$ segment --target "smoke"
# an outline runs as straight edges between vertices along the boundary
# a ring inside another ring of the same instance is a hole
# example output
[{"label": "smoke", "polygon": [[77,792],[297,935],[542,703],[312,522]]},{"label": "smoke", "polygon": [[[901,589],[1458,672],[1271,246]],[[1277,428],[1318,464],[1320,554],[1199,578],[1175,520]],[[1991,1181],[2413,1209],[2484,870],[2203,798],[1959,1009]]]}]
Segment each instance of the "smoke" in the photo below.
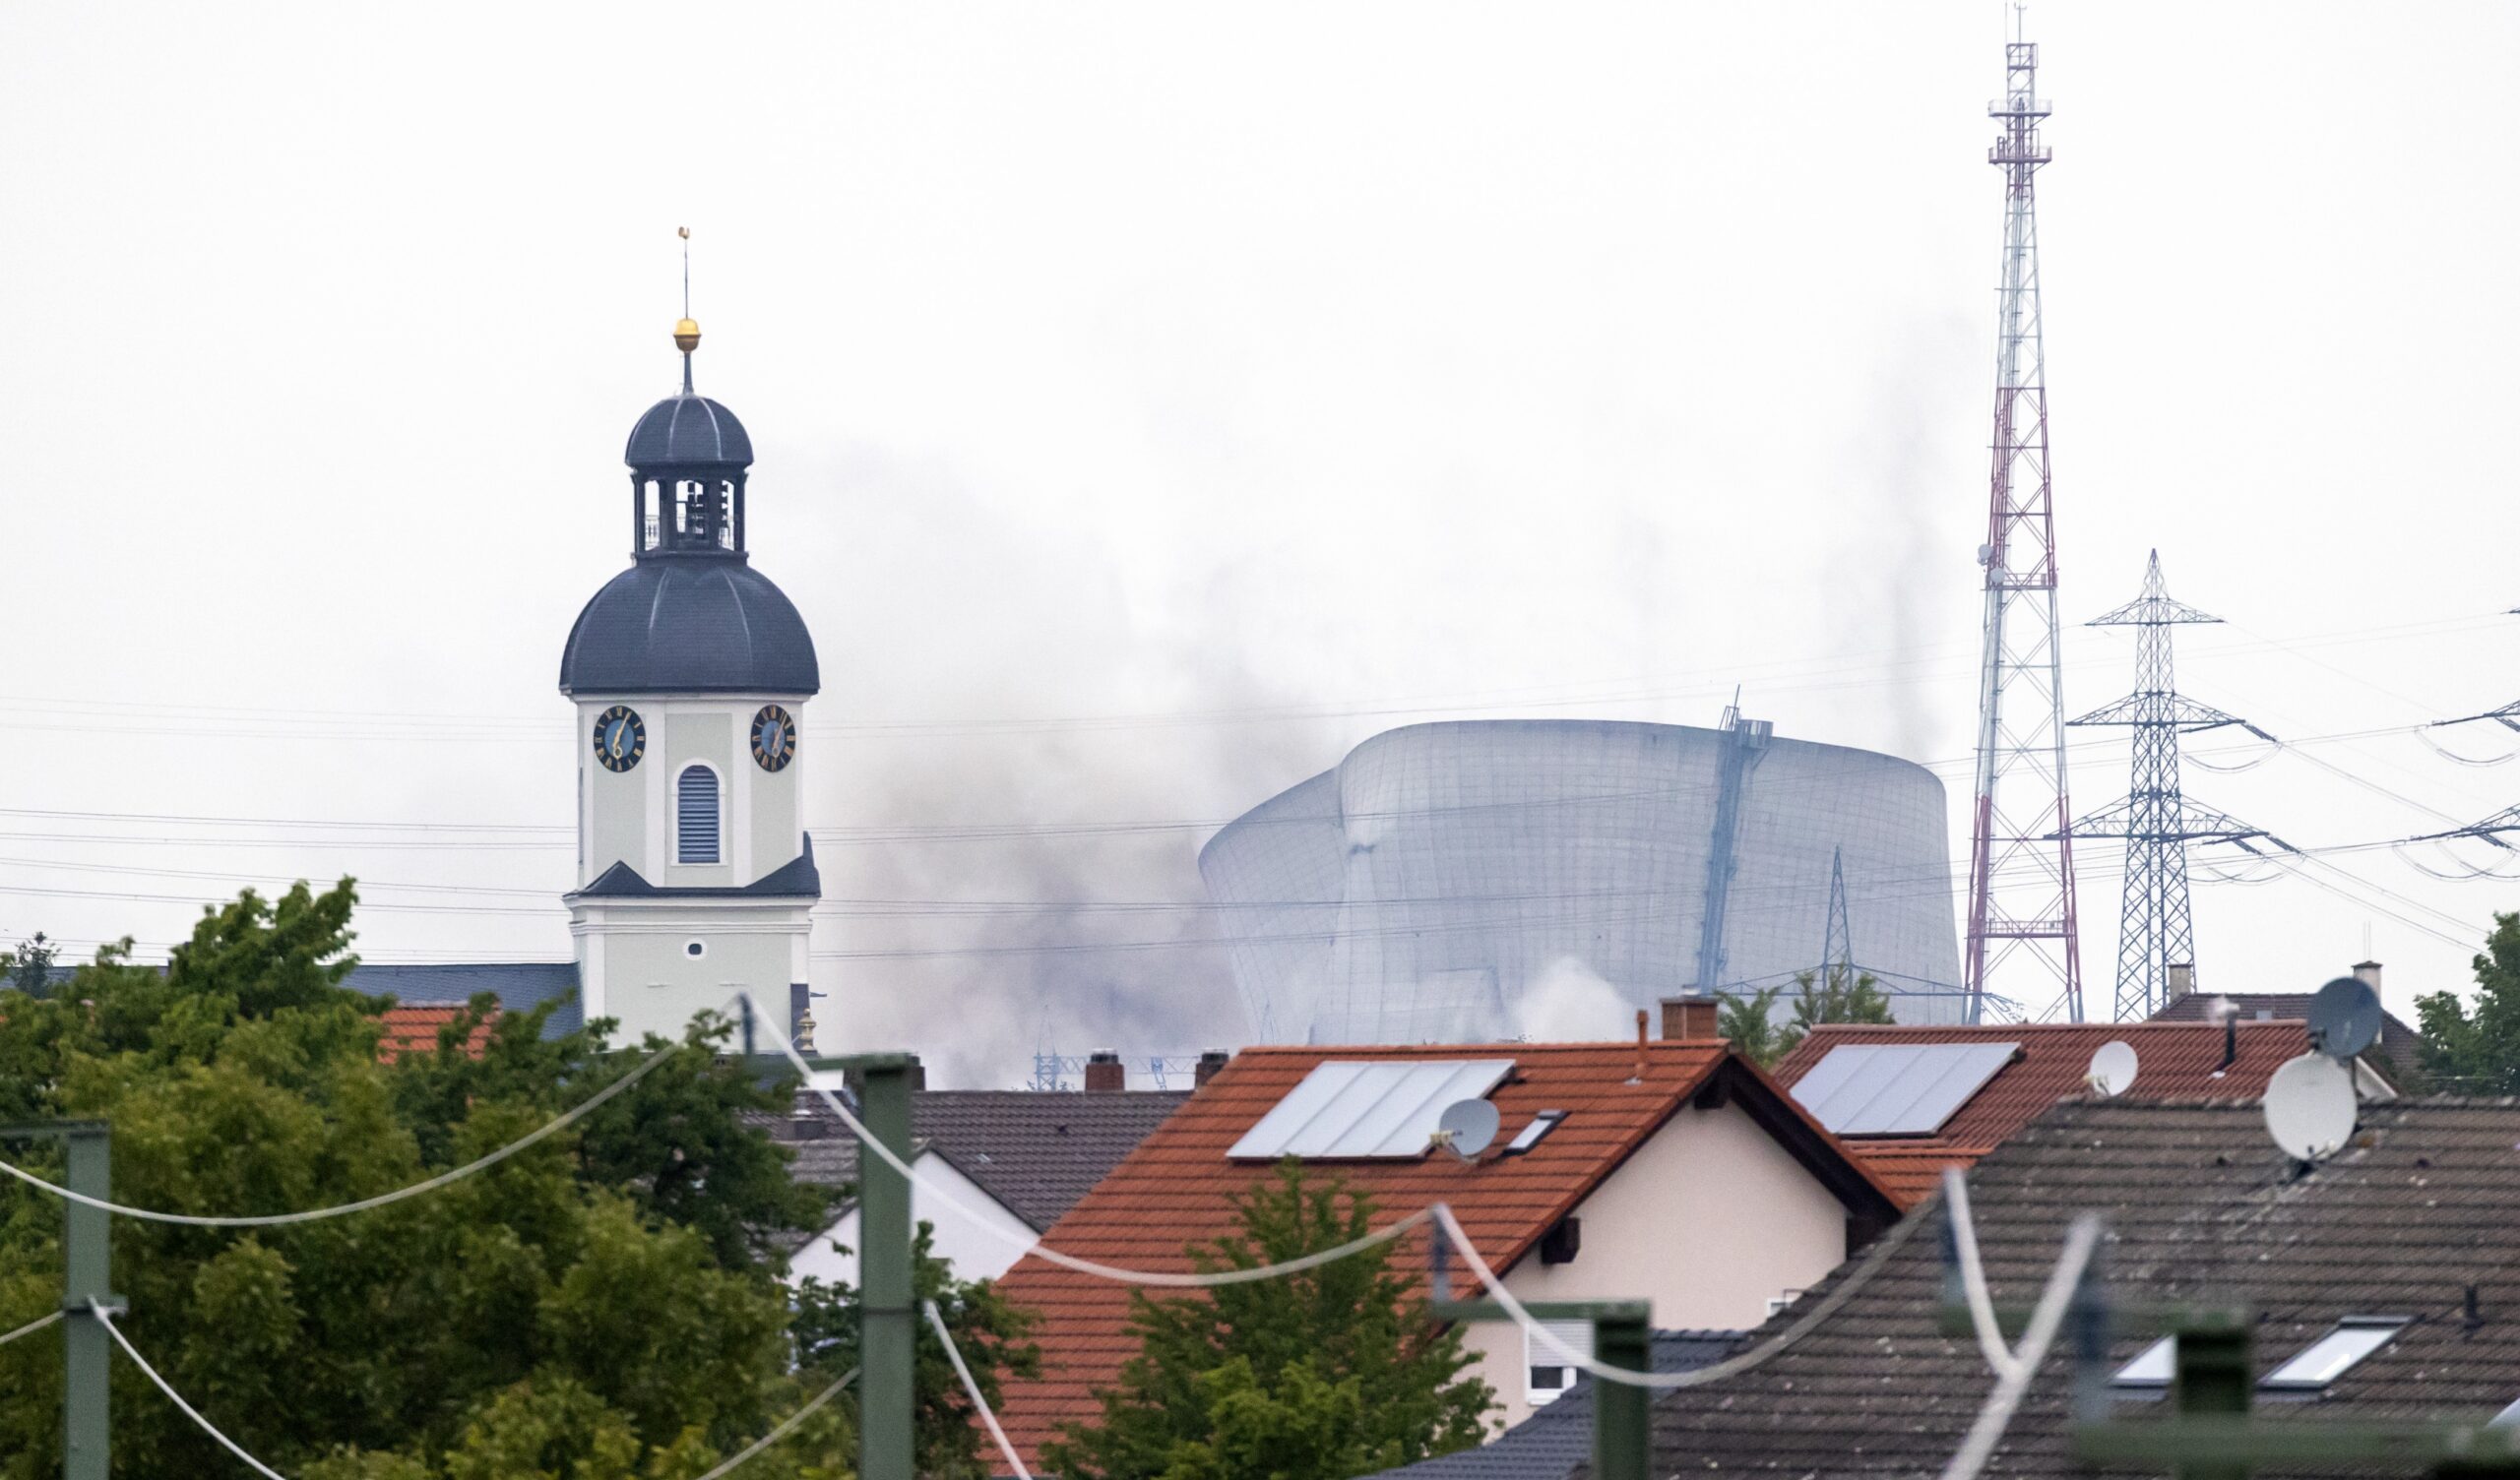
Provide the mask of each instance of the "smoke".
[{"label": "smoke", "polygon": [[1632,1030],[1634,1009],[1616,988],[1573,956],[1552,960],[1524,990],[1514,1010],[1515,1026],[1520,1036],[1534,1042],[1574,1042],[1625,1039]]}]

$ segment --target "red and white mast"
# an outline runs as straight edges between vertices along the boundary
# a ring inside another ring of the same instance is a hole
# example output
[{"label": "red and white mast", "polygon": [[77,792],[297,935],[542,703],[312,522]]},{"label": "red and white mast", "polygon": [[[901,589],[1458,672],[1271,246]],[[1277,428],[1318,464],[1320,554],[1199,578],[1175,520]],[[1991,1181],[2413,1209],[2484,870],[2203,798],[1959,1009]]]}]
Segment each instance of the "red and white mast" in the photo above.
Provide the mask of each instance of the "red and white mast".
[{"label": "red and white mast", "polygon": [[1988,527],[1981,553],[1985,598],[1965,971],[1967,1021],[1982,1021],[1989,1000],[2010,1001],[2033,1015],[2083,1018],[2067,783],[2056,599],[2057,570],[2050,485],[2033,175],[2051,158],[2037,130],[2050,109],[2036,90],[2037,45],[2018,38],[2006,45],[2006,91],[1988,109],[2003,129],[1987,157],[2004,172],[2006,211],[2000,288]]}]

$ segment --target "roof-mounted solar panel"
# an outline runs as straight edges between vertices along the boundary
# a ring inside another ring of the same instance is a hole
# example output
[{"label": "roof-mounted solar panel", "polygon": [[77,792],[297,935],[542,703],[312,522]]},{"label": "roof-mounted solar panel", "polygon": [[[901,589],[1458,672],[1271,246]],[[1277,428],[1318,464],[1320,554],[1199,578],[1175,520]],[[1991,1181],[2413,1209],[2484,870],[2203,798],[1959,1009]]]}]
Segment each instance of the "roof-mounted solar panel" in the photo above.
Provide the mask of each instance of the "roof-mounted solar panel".
[{"label": "roof-mounted solar panel", "polygon": [[2018,1052],[2018,1042],[1846,1044],[1834,1048],[1791,1088],[1795,1098],[1833,1134],[1848,1136],[1924,1136],[1934,1134]]},{"label": "roof-mounted solar panel", "polygon": [[1425,1154],[1444,1109],[1458,1100],[1483,1098],[1513,1070],[1512,1060],[1441,1061],[1413,1060],[1377,1062],[1336,1061],[1319,1064],[1227,1152],[1230,1159],[1277,1159],[1291,1154],[1303,1159],[1412,1158]]}]

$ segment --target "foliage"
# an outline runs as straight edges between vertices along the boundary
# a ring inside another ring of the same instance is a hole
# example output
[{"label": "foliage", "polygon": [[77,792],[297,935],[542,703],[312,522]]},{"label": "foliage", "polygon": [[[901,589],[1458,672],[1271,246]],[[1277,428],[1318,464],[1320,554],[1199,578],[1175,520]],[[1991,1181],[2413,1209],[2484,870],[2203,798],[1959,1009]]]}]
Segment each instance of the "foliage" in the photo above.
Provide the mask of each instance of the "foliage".
[{"label": "foliage", "polygon": [[[990,1282],[956,1280],[947,1262],[932,1254],[932,1224],[920,1221],[914,1241],[913,1303],[933,1302],[992,1410],[999,1402],[1003,1375],[1039,1376],[1039,1348],[1024,1339],[1035,1322],[1031,1314],[1009,1304]],[[916,1473],[931,1480],[986,1480],[1000,1465],[944,1349],[920,1314],[915,1329],[914,1391]],[[809,1277],[798,1282],[793,1323],[802,1363],[815,1388],[859,1363],[858,1292],[847,1282],[828,1283]]]},{"label": "foliage", "polygon": [[2472,958],[2477,988],[2473,1010],[2462,1005],[2455,993],[2444,991],[2418,998],[2416,1005],[2423,1039],[2420,1066],[2428,1081],[2445,1090],[2478,1095],[2520,1095],[2520,913],[2497,913],[2484,953]]},{"label": "foliage", "polygon": [[50,968],[57,956],[58,947],[39,931],[22,942],[4,958],[0,958],[0,974],[4,974],[8,987],[32,996],[44,996],[48,986]]},{"label": "foliage", "polygon": [[[1478,1444],[1493,1390],[1464,1373],[1471,1363],[1458,1330],[1436,1324],[1408,1277],[1392,1267],[1392,1242],[1297,1274],[1215,1287],[1201,1295],[1158,1300],[1133,1292],[1129,1322],[1142,1349],[1124,1365],[1116,1388],[1097,1391],[1101,1412],[1093,1423],[1063,1425],[1065,1439],[1043,1446],[1044,1463],[1062,1475],[1101,1480],[1344,1480]],[[1371,1231],[1371,1200],[1335,1177],[1308,1186],[1300,1163],[1289,1158],[1270,1181],[1235,1199],[1238,1232],[1188,1252],[1202,1271],[1256,1267],[1346,1244]]]},{"label": "foliage", "polygon": [[1720,1029],[1737,1051],[1765,1068],[1785,1058],[1815,1026],[1825,1023],[1888,1024],[1894,1021],[1889,1002],[1870,973],[1856,973],[1844,965],[1832,965],[1825,972],[1805,971],[1795,976],[1796,995],[1790,1022],[1776,1024],[1771,1011],[1783,988],[1767,988],[1745,998],[1721,993]]},{"label": "foliage", "polygon": [[[827,1222],[829,1195],[788,1181],[784,1154],[743,1114],[787,1107],[791,1085],[754,1083],[741,1065],[719,1058],[730,1025],[704,1015],[663,1064],[579,1124],[444,1190],[340,1219],[248,1230],[196,1229],[122,1218],[113,1223],[114,1287],[132,1301],[122,1328],[174,1386],[252,1453],[306,1480],[463,1480],[511,1475],[572,1480],[681,1480],[721,1461],[827,1385],[818,1353],[848,1318],[846,1292],[818,1292],[805,1315],[791,1309],[777,1249]],[[236,1213],[323,1206],[403,1187],[510,1143],[668,1045],[651,1036],[637,1054],[607,1052],[608,1021],[544,1040],[549,1009],[498,1018],[477,1063],[460,1048],[490,1006],[482,1000],[428,1052],[378,1064],[380,1003],[347,990],[352,885],[316,894],[303,884],[269,901],[250,892],[205,915],[162,971],[130,963],[128,944],[106,950],[49,998],[0,991],[0,1121],[94,1117],[112,1122],[116,1199],[167,1210]],[[0,1348],[0,1480],[59,1473],[61,1341],[49,1332]],[[119,1360],[112,1371],[117,1476],[140,1480],[226,1473],[234,1463]],[[62,1277],[59,1203],[13,1182],[0,1189],[0,1330],[56,1306]],[[852,1470],[851,1409],[836,1402],[745,1466],[746,1480],[835,1480]],[[924,1277],[974,1330],[982,1367],[1015,1360],[1012,1319],[985,1288],[959,1284],[933,1260]],[[58,1180],[58,1153],[24,1144],[5,1155]]]}]

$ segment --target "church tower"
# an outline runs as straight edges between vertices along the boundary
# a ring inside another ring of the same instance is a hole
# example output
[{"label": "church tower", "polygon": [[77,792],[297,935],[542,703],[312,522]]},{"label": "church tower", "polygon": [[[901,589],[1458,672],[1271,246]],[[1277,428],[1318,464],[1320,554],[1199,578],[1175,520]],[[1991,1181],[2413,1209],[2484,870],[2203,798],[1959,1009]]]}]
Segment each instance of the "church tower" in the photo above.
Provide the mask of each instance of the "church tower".
[{"label": "church tower", "polygon": [[632,427],[625,456],[631,474],[634,564],[603,586],[582,610],[564,649],[558,687],[578,709],[578,856],[574,887],[567,896],[586,1018],[617,1018],[622,1041],[650,1031],[676,1037],[698,1011],[724,1010],[739,988],[793,1021],[803,1011],[812,913],[821,887],[802,820],[801,709],[820,685],[813,642],[793,603],[751,566],[745,540],[749,435],[727,407],[693,392],[691,362],[700,329],[686,317],[673,336],[684,357],[682,392],[654,404]]}]

